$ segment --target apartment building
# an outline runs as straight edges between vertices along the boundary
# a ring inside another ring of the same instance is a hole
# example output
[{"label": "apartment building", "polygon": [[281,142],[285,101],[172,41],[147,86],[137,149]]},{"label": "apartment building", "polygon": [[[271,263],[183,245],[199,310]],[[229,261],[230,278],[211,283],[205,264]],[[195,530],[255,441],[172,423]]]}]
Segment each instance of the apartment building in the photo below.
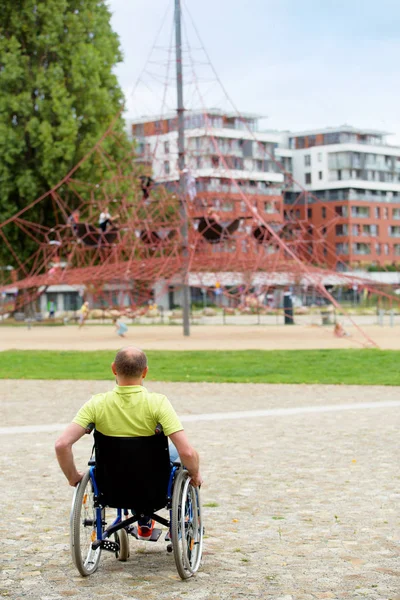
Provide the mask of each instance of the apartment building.
[{"label": "apartment building", "polygon": [[[186,166],[195,179],[196,198],[190,208],[190,215],[195,221],[212,209],[227,223],[240,218],[240,228],[247,230],[249,243],[234,249],[238,256],[262,251],[247,223],[251,214],[242,194],[249,196],[260,215],[279,230],[285,223],[302,224],[302,234],[306,242],[299,251],[301,258],[339,270],[387,265],[400,261],[400,147],[388,145],[386,132],[344,126],[296,133],[259,130],[259,116],[250,114],[239,116],[211,108],[207,113],[193,111],[185,113]],[[151,165],[155,180],[172,184],[179,180],[176,114],[170,114],[159,120],[144,118],[133,121],[131,125],[132,136],[136,139],[141,159]]]},{"label": "apartment building", "polygon": [[[383,266],[400,261],[400,147],[390,146],[386,140],[389,134],[379,131],[343,126],[334,128],[289,134],[281,143],[292,151],[293,176],[295,183],[285,197],[287,217],[295,217],[308,222],[309,248],[318,261],[341,270],[364,267],[371,265]],[[301,193],[304,188],[308,193]]]},{"label": "apartment building", "polygon": [[[195,179],[196,197],[189,207],[190,216],[196,221],[213,210],[225,224],[240,218],[240,229],[248,227],[249,244],[233,249],[238,256],[260,250],[256,240],[252,238],[252,230],[245,224],[251,214],[243,196],[251,197],[253,205],[269,223],[283,223],[283,202],[282,189],[284,182],[284,175],[272,158],[281,141],[280,132],[259,132],[259,116],[250,114],[239,116],[211,108],[207,113],[193,111],[185,113],[185,142],[186,164],[189,174]],[[144,162],[152,161],[153,175],[156,181],[172,184],[179,180],[177,119],[175,113],[158,120],[145,118],[132,121],[132,136],[137,140],[139,153]]]}]

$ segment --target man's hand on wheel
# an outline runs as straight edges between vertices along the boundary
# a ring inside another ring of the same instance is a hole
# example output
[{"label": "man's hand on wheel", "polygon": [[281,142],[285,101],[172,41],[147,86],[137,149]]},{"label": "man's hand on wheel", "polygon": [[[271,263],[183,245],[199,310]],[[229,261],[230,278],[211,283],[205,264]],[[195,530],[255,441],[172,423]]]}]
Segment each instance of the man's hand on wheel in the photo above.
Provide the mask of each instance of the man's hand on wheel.
[{"label": "man's hand on wheel", "polygon": [[71,479],[69,479],[69,485],[72,487],[76,487],[78,484],[82,479],[84,475],[84,473],[77,471],[77,473],[75,477]]},{"label": "man's hand on wheel", "polygon": [[192,476],[191,474],[190,484],[194,487],[199,487],[202,485],[203,481],[201,476],[199,472],[196,476]]}]

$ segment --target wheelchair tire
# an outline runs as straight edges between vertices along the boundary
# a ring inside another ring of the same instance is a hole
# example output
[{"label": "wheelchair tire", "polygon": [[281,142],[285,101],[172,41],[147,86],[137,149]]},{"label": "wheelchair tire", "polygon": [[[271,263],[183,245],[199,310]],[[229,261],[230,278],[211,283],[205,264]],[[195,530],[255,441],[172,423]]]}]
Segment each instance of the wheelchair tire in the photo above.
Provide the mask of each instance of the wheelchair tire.
[{"label": "wheelchair tire", "polygon": [[94,493],[89,471],[87,471],[75,491],[72,507],[70,522],[70,538],[71,552],[74,563],[81,575],[85,577],[90,575],[96,571],[100,560],[101,548],[94,550],[92,548],[92,542],[96,540],[96,509],[94,505]]},{"label": "wheelchair tire", "polygon": [[179,576],[183,579],[190,578],[198,569],[200,565],[202,553],[203,535],[203,528],[200,493],[200,490],[190,485],[190,478],[186,469],[179,469],[175,477],[172,501],[171,534],[174,557]]},{"label": "wheelchair tire", "polygon": [[124,562],[128,559],[130,554],[129,547],[129,538],[127,533],[125,529],[121,529],[114,533],[115,540],[119,543],[120,547],[119,551],[115,553],[117,560]]}]

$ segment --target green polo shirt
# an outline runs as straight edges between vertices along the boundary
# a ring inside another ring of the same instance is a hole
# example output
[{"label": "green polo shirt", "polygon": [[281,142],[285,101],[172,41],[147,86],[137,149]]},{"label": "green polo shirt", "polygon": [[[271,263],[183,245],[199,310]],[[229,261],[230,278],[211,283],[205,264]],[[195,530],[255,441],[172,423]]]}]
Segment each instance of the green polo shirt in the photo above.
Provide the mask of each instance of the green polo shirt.
[{"label": "green polo shirt", "polygon": [[86,428],[88,424],[93,422],[97,430],[105,435],[120,437],[137,437],[154,435],[156,426],[159,422],[163,427],[164,434],[168,436],[183,429],[178,417],[167,397],[161,394],[149,392],[145,387],[139,385],[131,386],[121,386],[117,385],[112,391],[95,395],[81,407],[73,422]]}]

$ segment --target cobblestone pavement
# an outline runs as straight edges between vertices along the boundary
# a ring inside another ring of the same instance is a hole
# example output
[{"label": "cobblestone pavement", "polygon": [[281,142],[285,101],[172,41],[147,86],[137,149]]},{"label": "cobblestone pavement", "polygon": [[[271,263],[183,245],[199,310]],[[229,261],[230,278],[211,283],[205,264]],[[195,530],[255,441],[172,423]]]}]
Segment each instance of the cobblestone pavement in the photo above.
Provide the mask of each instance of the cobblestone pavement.
[{"label": "cobblestone pavement", "polygon": [[[200,449],[205,483],[202,489],[206,529],[203,565],[195,578],[182,583],[163,541],[153,544],[130,539],[131,558],[124,564],[104,552],[97,573],[86,579],[81,578],[73,566],[69,551],[69,516],[72,494],[56,464],[53,447],[57,433],[0,435],[0,466],[3,476],[1,534],[2,543],[0,597],[51,600],[100,598],[106,600],[196,599],[236,599],[297,600],[330,599],[400,600],[399,505],[400,493],[399,408],[383,407],[330,413],[315,413],[190,423],[185,426],[194,445]],[[361,387],[153,383],[148,387],[169,394],[180,415],[214,412],[398,400],[398,388]],[[35,382],[1,381],[1,427],[69,422],[80,405],[93,393],[113,386],[111,382]],[[90,452],[91,439],[87,437],[76,446],[77,464],[83,468]]]}]

